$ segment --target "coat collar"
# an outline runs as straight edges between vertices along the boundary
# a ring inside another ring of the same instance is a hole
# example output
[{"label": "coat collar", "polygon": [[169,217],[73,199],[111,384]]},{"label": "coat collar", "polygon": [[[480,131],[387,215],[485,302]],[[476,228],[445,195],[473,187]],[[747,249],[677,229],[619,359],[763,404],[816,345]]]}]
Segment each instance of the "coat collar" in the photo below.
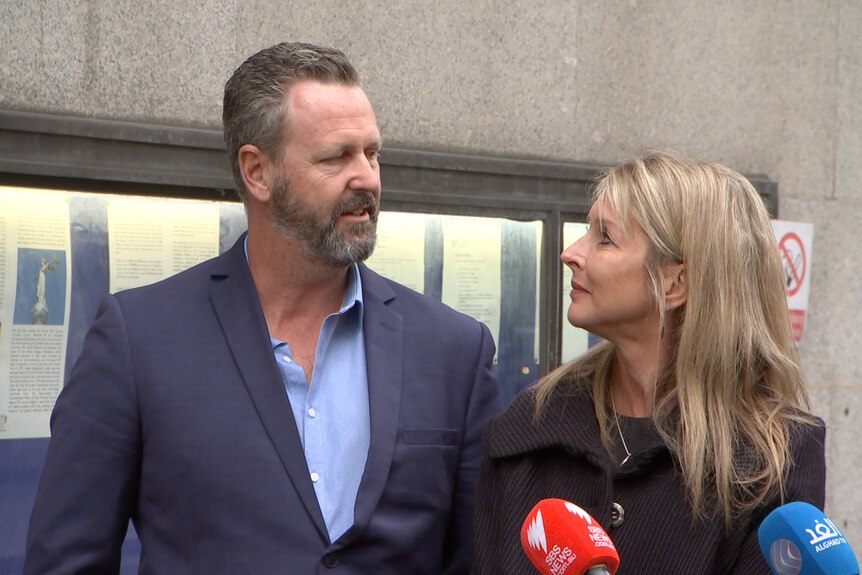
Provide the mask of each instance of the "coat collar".
[{"label": "coat collar", "polygon": [[592,392],[586,382],[570,382],[563,384],[556,390],[538,418],[534,415],[535,411],[532,387],[521,392],[504,412],[493,418],[488,425],[486,436],[487,455],[493,459],[527,456],[535,452],[553,449],[561,449],[576,458],[585,458],[595,466],[604,470],[609,474],[624,475],[638,473],[648,468],[655,459],[669,456],[669,449],[662,443],[657,442],[635,456],[628,465],[618,468],[611,460],[601,441],[599,428],[595,413]]},{"label": "coat collar", "polygon": [[573,455],[595,455],[602,450],[598,426],[594,413],[591,393],[584,386],[566,385],[567,390],[557,390],[539,416],[535,417],[534,388],[529,388],[520,393],[505,411],[492,419],[488,426],[487,451],[492,458],[512,457],[549,448],[561,448]]},{"label": "coat collar", "polygon": [[[211,297],[213,305],[251,398],[284,467],[310,517],[322,535],[328,538],[327,531],[308,472],[301,443],[279,373],[272,357],[265,319],[245,257],[243,235],[230,250],[215,261]],[[383,491],[391,464],[398,430],[402,382],[403,354],[403,318],[389,306],[397,297],[387,281],[360,263],[359,270],[363,294],[363,327],[366,346],[366,358],[371,424],[371,442],[366,466],[357,496],[354,526],[340,538],[336,547],[345,545],[359,536],[368,525]]]},{"label": "coat collar", "polygon": [[251,274],[244,255],[244,233],[231,249],[215,260],[211,279],[212,285],[210,297],[216,315],[253,404],[290,480],[297,492],[311,520],[324,538],[328,537],[326,528],[308,471],[300,439],[280,374],[274,360],[265,319]]},{"label": "coat collar", "polygon": [[371,427],[371,440],[365,469],[359,487],[355,508],[354,524],[336,543],[335,548],[342,547],[359,537],[367,527],[382,495],[392,462],[398,430],[403,374],[404,334],[403,317],[389,306],[397,297],[386,279],[369,270],[364,264],[359,264],[364,306],[363,327],[366,351],[366,361]]}]

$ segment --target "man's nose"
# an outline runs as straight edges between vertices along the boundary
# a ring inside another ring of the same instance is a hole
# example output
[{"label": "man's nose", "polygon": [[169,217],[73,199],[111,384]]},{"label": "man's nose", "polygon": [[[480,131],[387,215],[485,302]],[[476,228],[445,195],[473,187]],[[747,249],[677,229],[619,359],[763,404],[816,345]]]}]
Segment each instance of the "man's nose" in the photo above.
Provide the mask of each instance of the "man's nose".
[{"label": "man's nose", "polygon": [[352,173],[348,184],[351,189],[365,189],[379,196],[380,186],[380,181],[379,166],[375,159],[371,159],[361,153],[351,164]]}]

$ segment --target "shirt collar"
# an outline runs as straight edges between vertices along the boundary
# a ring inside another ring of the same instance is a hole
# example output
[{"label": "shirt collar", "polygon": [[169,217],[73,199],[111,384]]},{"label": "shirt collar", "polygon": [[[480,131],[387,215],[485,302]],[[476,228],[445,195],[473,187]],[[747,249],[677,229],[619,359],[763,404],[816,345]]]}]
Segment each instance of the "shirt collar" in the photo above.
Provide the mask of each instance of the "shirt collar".
[{"label": "shirt collar", "polygon": [[361,320],[363,301],[361,281],[358,264],[353,262],[348,269],[347,283],[340,312],[344,312],[355,304],[357,304]]},{"label": "shirt collar", "polygon": [[[348,269],[347,283],[339,313],[344,313],[355,305],[356,303],[361,326],[363,305],[361,280],[358,263],[353,262]],[[243,247],[246,261],[248,264],[248,257],[247,246],[248,236],[246,234],[243,240]]]}]

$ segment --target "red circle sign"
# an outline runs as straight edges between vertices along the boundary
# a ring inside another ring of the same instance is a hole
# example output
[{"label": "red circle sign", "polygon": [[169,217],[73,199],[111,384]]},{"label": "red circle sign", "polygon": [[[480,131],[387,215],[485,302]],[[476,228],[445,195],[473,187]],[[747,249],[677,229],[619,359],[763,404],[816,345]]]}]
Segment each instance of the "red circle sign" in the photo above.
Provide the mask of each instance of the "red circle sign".
[{"label": "red circle sign", "polygon": [[798,292],[802,285],[805,276],[807,263],[805,251],[802,241],[796,233],[792,232],[788,232],[779,240],[779,249],[784,267],[785,287],[788,296],[793,296]]}]

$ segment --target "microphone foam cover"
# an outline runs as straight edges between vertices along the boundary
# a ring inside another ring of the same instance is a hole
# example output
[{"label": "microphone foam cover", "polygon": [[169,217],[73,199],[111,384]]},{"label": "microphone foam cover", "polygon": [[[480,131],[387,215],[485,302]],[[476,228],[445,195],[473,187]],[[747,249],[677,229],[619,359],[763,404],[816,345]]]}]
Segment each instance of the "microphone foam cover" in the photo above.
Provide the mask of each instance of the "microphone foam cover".
[{"label": "microphone foam cover", "polygon": [[851,547],[839,529],[824,513],[814,506],[803,502],[791,502],[775,509],[764,519],[758,530],[758,540],[763,555],[773,572],[778,575],[859,575],[859,565]]},{"label": "microphone foam cover", "polygon": [[601,526],[585,511],[573,503],[560,499],[545,499],[538,502],[526,517],[521,529],[521,542],[526,554],[538,571],[546,575],[581,575],[592,567],[603,566],[612,574],[616,572],[619,564],[619,557],[613,542]]}]

